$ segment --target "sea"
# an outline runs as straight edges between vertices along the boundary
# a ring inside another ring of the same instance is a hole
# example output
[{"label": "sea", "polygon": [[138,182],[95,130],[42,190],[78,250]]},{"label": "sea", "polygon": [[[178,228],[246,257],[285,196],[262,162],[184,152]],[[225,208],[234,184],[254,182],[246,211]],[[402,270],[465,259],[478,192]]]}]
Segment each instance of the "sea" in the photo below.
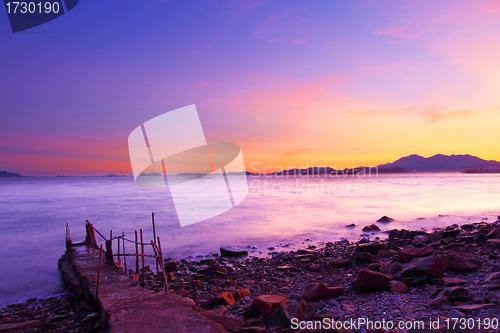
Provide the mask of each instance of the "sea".
[{"label": "sea", "polygon": [[[89,221],[106,237],[124,233],[126,238],[134,240],[136,231],[142,229],[145,242],[152,240],[152,212],[155,213],[156,234],[160,237],[164,256],[176,260],[184,258],[195,260],[200,257],[218,253],[221,246],[236,246],[246,248],[252,256],[267,256],[273,253],[346,239],[356,241],[363,237],[373,239],[387,237],[387,231],[396,228],[431,231],[435,228],[449,225],[485,221],[495,221],[500,213],[500,174],[424,173],[403,174],[337,175],[292,175],[279,177],[268,175],[247,175],[248,195],[241,203],[221,214],[201,222],[181,227],[169,189],[144,189],[135,184],[133,177],[38,177],[0,178],[0,306],[24,301],[32,297],[42,298],[57,295],[65,292],[56,261],[64,254],[66,227],[68,223],[73,242],[83,241],[85,236],[85,220]],[[361,228],[374,223],[378,224],[382,232],[365,234]],[[383,215],[395,219],[389,223],[375,223]],[[132,244],[126,242],[127,252],[133,251]],[[129,268],[135,266],[133,259],[127,259]],[[345,227],[352,224],[356,227]]]}]

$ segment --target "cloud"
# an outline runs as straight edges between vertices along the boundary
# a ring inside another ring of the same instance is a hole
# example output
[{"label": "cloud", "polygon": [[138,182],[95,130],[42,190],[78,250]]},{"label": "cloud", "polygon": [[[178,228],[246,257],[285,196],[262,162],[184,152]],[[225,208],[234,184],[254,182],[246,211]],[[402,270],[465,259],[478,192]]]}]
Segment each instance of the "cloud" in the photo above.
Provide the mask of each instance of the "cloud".
[{"label": "cloud", "polygon": [[375,31],[374,33],[378,35],[391,35],[396,37],[403,38],[412,39],[419,38],[421,34],[417,33],[407,33],[404,28],[400,27],[394,27],[396,28],[388,29],[384,29]]},{"label": "cloud", "polygon": [[285,11],[278,15],[273,15],[269,17],[262,23],[260,25],[253,35],[254,37],[259,39],[263,38],[266,33],[266,31],[276,23],[289,16],[293,11],[292,9],[289,9]]}]

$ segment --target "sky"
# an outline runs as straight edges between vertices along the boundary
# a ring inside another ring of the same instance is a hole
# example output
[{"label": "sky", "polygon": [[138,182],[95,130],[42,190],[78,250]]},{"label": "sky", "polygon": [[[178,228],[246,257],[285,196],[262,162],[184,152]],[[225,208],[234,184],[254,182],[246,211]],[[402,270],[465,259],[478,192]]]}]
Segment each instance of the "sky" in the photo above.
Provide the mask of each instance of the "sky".
[{"label": "sky", "polygon": [[237,1],[83,0],[70,12],[46,24],[15,34],[11,32],[6,12],[0,8],[0,169],[33,176],[131,174],[127,137],[137,126],[163,113],[192,104],[196,105],[207,141],[233,142],[240,145],[247,171],[308,166],[350,167],[354,165],[375,166],[413,153],[427,157],[436,154],[470,154],[486,159],[500,159],[500,1],[423,0],[416,2],[367,0],[353,1],[316,0],[312,1]]}]

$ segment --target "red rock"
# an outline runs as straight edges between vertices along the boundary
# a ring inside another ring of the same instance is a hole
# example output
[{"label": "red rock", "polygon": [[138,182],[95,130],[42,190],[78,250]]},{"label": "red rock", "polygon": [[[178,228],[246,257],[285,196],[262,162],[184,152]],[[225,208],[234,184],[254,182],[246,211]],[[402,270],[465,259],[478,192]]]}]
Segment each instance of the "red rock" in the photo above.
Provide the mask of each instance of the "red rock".
[{"label": "red rock", "polygon": [[373,224],[369,226],[366,226],[361,230],[367,232],[371,232],[380,231],[380,229],[377,225]]},{"label": "red rock", "polygon": [[347,259],[337,258],[335,258],[331,260],[330,265],[336,268],[338,268],[347,267],[349,264],[349,260]]},{"label": "red rock", "polygon": [[449,265],[449,259],[445,256],[440,256],[432,255],[432,256],[421,258],[416,258],[412,260],[407,267],[403,270],[402,274],[403,278],[429,278],[433,276],[436,277],[441,277],[444,273]]},{"label": "red rock", "polygon": [[177,271],[179,267],[177,262],[167,262],[169,263],[164,263],[165,271],[167,273],[173,272]]},{"label": "red rock", "polygon": [[341,287],[328,287],[322,282],[314,282],[306,285],[301,295],[301,298],[308,302],[322,299],[335,297],[340,296],[344,294],[344,289]]},{"label": "red rock", "polygon": [[188,295],[188,291],[186,289],[182,288],[181,289],[175,290],[175,293],[181,296],[186,297]]},{"label": "red rock", "polygon": [[385,264],[380,267],[380,272],[384,274],[392,276],[397,273],[397,272],[402,271],[402,265],[398,262],[394,262],[390,264]]},{"label": "red rock", "polygon": [[466,282],[466,281],[461,279],[447,278],[442,278],[443,284],[446,286],[455,286],[463,284],[467,283]]},{"label": "red rock", "polygon": [[264,322],[267,326],[282,328],[291,327],[291,320],[296,317],[300,322],[306,317],[307,313],[307,303],[304,301],[300,301],[302,302],[287,304],[283,305],[265,319]]},{"label": "red rock", "polygon": [[231,246],[227,246],[225,247],[221,247],[220,249],[221,255],[226,256],[232,257],[237,256],[243,256],[248,255],[248,251],[242,248]]},{"label": "red rock", "polygon": [[446,254],[447,257],[449,262],[449,267],[454,270],[459,271],[467,271],[477,269],[479,266],[480,262],[472,260],[467,254],[461,253],[451,252]]},{"label": "red rock", "polygon": [[358,274],[354,280],[352,281],[352,285],[359,287],[361,289],[367,290],[382,289],[386,288],[388,286],[391,279],[390,277],[384,274],[377,272],[371,271],[366,269],[362,269]]},{"label": "red rock", "polygon": [[255,298],[254,299],[250,307],[244,314],[245,317],[249,317],[261,315],[265,318],[271,314],[275,311],[281,306],[287,303],[286,297],[279,295],[262,295]]},{"label": "red rock", "polygon": [[401,250],[398,255],[400,260],[404,262],[410,262],[412,259],[420,257],[426,257],[430,255],[434,252],[433,248],[429,246],[426,246],[421,248],[417,248],[413,246]]},{"label": "red rock", "polygon": [[226,305],[231,306],[235,304],[236,303],[233,296],[230,292],[223,292],[223,293],[207,301],[200,304],[200,306],[205,307],[210,307],[218,305]]},{"label": "red rock", "polygon": [[244,321],[234,318],[225,316],[217,315],[206,315],[206,317],[220,324],[224,327],[225,330],[234,330],[238,328],[241,328],[246,323]]},{"label": "red rock", "polygon": [[200,280],[192,280],[191,283],[192,286],[195,287],[199,287],[203,286],[203,282]]},{"label": "red rock", "polygon": [[408,287],[402,282],[395,281],[391,281],[390,284],[391,291],[397,294],[404,293],[405,293],[408,291]]},{"label": "red rock", "polygon": [[482,284],[483,284],[483,288],[490,290],[499,289],[500,287],[500,272],[496,272],[488,276]]},{"label": "red rock", "polygon": [[431,303],[431,305],[435,305],[439,306],[447,304],[451,304],[456,301],[468,301],[473,300],[474,294],[469,292],[468,290],[462,287],[448,287],[443,290]]},{"label": "red rock", "polygon": [[251,294],[250,290],[249,290],[245,288],[240,288],[242,289],[238,289],[237,288],[236,293],[240,299],[242,299],[246,297],[247,296],[251,296]]}]

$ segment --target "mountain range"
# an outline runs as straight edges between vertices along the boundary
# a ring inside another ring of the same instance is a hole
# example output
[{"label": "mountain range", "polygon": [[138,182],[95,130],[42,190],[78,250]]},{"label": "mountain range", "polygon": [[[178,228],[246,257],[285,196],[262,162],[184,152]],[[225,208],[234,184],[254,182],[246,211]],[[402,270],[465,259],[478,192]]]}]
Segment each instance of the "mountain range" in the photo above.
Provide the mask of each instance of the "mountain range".
[{"label": "mountain range", "polygon": [[500,169],[500,162],[492,160],[484,160],[474,156],[468,155],[446,155],[438,154],[427,158],[413,154],[399,159],[391,163],[383,164],[378,166],[379,170],[398,168],[404,169],[409,172],[460,172],[472,169],[484,169],[488,170],[495,169]]}]

